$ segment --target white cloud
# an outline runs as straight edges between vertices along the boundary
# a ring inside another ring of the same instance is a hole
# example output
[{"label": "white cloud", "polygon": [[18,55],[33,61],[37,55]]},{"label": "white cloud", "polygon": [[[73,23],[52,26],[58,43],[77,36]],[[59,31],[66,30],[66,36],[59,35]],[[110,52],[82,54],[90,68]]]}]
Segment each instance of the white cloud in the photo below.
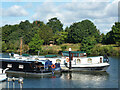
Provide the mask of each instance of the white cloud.
[{"label": "white cloud", "polygon": [[28,3],[24,6],[22,7],[29,9],[29,8],[33,8],[33,5],[31,1],[30,3]]},{"label": "white cloud", "polygon": [[118,16],[117,11],[118,9],[116,4],[118,3],[117,0],[113,1],[112,3],[108,2],[94,2],[96,1],[90,2],[77,2],[73,1],[71,4],[71,2],[57,5],[55,3],[51,3],[47,2],[44,3],[40,6],[36,8],[38,10],[36,10],[34,15],[33,16],[34,19],[38,19],[43,21],[46,22],[47,22],[47,20],[54,17],[58,17],[58,19],[60,19],[65,26],[70,26],[72,23],[80,21],[84,19],[89,19],[95,23],[95,24],[101,32],[105,32],[105,33],[110,30],[111,26],[116,20],[117,22],[117,18]]},{"label": "white cloud", "polygon": [[[21,6],[15,5],[11,7],[6,10],[2,10],[4,16],[14,16],[12,17],[19,16],[27,16],[28,14],[26,10],[23,8],[27,8],[28,9],[30,7],[34,8],[33,14],[31,18],[29,19],[36,20],[44,21],[46,23],[51,18],[56,17],[64,24],[64,28],[66,26],[70,26],[72,23],[84,20],[84,19],[88,19],[92,21],[97,27],[100,31],[105,33],[109,31],[110,31],[111,27],[116,20],[117,22],[118,16],[118,2],[119,1],[115,0],[112,2],[108,2],[112,0],[108,0],[104,2],[103,0],[101,0],[95,1],[97,0],[86,0],[88,1],[81,0],[83,1],[76,0],[72,0],[69,2],[56,3],[52,2],[49,0],[44,0],[46,1],[41,4],[41,2],[39,6],[37,3],[38,6],[32,6],[36,4],[28,3],[26,6]],[[51,0],[53,1],[55,0]]]},{"label": "white cloud", "polygon": [[106,12],[106,16],[111,17],[118,17],[118,0],[116,0],[106,6],[105,10],[104,11]]},{"label": "white cloud", "polygon": [[2,26],[7,24],[8,25],[14,25],[19,23],[19,21],[13,21],[15,20],[12,21],[8,20],[10,21],[6,20],[2,20],[1,24],[2,22]]},{"label": "white cloud", "polygon": [[99,29],[101,33],[105,33],[105,34],[111,30],[111,27],[115,24],[113,23],[109,24],[97,24],[97,28]]},{"label": "white cloud", "polygon": [[4,9],[3,8],[2,12],[3,15],[1,16],[10,16],[14,17],[19,16],[27,16],[28,14],[26,10],[22,7],[17,5],[15,5],[11,7],[6,10]]},{"label": "white cloud", "polygon": [[97,24],[106,24],[104,23],[108,24],[115,23],[112,21],[117,21],[119,19],[116,17],[108,17],[110,18],[106,18],[94,19],[94,22]]},{"label": "white cloud", "polygon": [[48,2],[50,3],[46,2],[36,8],[35,13],[32,18],[34,20],[39,19],[43,21],[46,21],[50,18],[54,16],[56,16],[57,12],[58,12],[58,8],[53,5],[55,4]]}]

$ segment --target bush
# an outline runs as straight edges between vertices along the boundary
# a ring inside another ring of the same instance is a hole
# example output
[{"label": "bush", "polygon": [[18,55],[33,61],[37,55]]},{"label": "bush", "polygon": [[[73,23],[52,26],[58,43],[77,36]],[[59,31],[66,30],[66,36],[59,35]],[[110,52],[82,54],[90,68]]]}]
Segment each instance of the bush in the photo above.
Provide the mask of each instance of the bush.
[{"label": "bush", "polygon": [[58,52],[56,50],[50,49],[48,50],[48,54],[58,54]]},{"label": "bush", "polygon": [[120,42],[116,42],[117,46],[120,46]]},{"label": "bush", "polygon": [[65,45],[63,46],[61,46],[62,51],[66,51],[64,50],[68,47]]},{"label": "bush", "polygon": [[96,45],[92,50],[92,51],[91,55],[96,56],[100,55],[104,56],[102,55],[114,56],[118,56],[118,53],[119,49],[118,51],[113,48],[112,46],[108,46]]}]

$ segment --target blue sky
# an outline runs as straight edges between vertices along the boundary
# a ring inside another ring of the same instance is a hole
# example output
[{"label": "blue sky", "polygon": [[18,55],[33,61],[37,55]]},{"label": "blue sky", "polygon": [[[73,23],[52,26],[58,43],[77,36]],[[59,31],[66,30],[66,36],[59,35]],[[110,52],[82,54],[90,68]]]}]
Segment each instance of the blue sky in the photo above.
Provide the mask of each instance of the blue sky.
[{"label": "blue sky", "polygon": [[12,25],[20,23],[22,21],[28,20],[31,22],[33,22],[35,20],[39,20],[44,22],[47,23],[50,18],[57,17],[64,25],[64,29],[66,26],[70,26],[72,23],[81,21],[87,19],[91,20],[96,26],[100,31],[101,33],[105,33],[105,34],[111,30],[112,24],[113,26],[115,21],[116,23],[118,20],[118,1],[116,0],[109,0],[105,1],[101,0],[86,0],[82,1],[76,0],[66,0],[68,1],[60,0],[56,0],[58,1],[52,0],[44,0],[44,2],[41,0],[30,0],[29,2],[26,0],[2,0],[0,10],[1,11],[0,18],[1,19],[0,26],[4,26],[4,25],[8,24]]}]

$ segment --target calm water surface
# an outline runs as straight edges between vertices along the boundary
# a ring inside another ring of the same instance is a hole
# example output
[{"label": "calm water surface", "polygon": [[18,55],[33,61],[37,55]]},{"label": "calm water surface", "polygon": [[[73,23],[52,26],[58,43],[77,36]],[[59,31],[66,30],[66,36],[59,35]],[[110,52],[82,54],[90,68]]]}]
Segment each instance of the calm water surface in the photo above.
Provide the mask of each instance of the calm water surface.
[{"label": "calm water surface", "polygon": [[[57,74],[53,76],[49,76],[45,77],[44,75],[44,77],[34,78],[25,77],[24,79],[23,88],[118,88],[118,82],[120,79],[118,79],[118,65],[120,68],[120,64],[117,63],[120,63],[120,57],[109,57],[109,60],[110,66],[107,70],[106,72],[77,72],[67,73]],[[0,87],[7,88],[8,86],[8,82],[6,81],[0,83]],[[19,88],[20,87],[17,81],[15,81],[15,88]],[[10,89],[11,87],[12,89],[13,84],[11,81],[9,84]]]}]

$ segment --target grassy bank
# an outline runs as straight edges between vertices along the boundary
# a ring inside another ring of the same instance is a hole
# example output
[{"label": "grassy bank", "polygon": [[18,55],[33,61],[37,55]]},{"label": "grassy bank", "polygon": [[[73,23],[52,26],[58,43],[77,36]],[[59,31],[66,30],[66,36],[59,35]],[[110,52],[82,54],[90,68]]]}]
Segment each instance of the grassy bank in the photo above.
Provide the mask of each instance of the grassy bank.
[{"label": "grassy bank", "polygon": [[[80,43],[76,44],[72,44],[66,43],[67,44],[55,45],[51,45],[53,46],[47,45],[43,45],[41,46],[42,48],[41,52],[40,50],[40,55],[55,54],[61,54],[62,51],[68,51],[70,47],[72,50],[73,51],[82,51],[80,50],[81,44]],[[90,56],[94,56],[105,55],[105,54],[109,56],[120,56],[120,47],[118,47],[118,46],[114,44],[108,45],[97,44],[89,51],[91,51]],[[10,50],[5,51],[8,53],[12,52],[17,53],[19,53],[19,48],[18,50],[14,49]],[[36,53],[31,53],[29,54],[37,55],[37,51]],[[28,52],[27,52],[28,54],[30,53]]]},{"label": "grassy bank", "polygon": [[41,54],[45,55],[46,54],[60,54],[61,51],[68,51],[69,48],[72,48],[73,51],[79,51],[80,49],[80,45],[82,44],[70,44],[66,43],[68,44],[55,45],[49,46],[51,45],[42,45],[42,50]]},{"label": "grassy bank", "polygon": [[[91,54],[89,55],[94,56],[103,55],[107,54],[109,56],[120,56],[120,47],[118,47],[114,44],[110,45],[106,45],[98,44],[96,45],[95,45],[91,51]],[[51,46],[47,45],[43,45],[42,47],[42,51],[41,54],[44,54],[42,55],[47,54],[58,54],[62,51],[68,51],[70,47],[72,50],[73,51],[82,51],[80,50],[81,44],[80,43],[78,44],[70,44],[66,43],[68,44],[56,45]]]}]

